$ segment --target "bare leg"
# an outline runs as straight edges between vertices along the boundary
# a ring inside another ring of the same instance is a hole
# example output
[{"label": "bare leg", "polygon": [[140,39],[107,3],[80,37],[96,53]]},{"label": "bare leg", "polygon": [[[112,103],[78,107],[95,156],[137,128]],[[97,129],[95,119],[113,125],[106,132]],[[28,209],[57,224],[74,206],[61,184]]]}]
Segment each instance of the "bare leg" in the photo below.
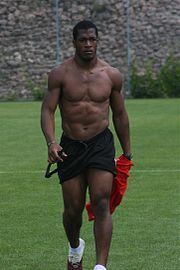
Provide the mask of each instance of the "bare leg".
[{"label": "bare leg", "polygon": [[112,221],[110,213],[103,216],[105,217],[99,216],[99,218],[95,215],[94,229],[94,233],[96,241],[96,257],[97,259],[96,264],[100,264],[106,266],[107,262],[108,255],[111,241],[112,233]]},{"label": "bare leg", "polygon": [[85,204],[86,191],[87,187],[84,176],[82,175],[81,175],[74,178],[63,183],[62,186],[64,204],[63,223],[67,237],[72,248],[74,248],[78,247],[79,243],[80,230],[82,223],[82,214]]},{"label": "bare leg", "polygon": [[88,181],[91,200],[92,208],[95,216],[94,229],[94,233],[96,245],[96,264],[100,264],[106,267],[108,256],[112,234],[112,221],[109,209],[109,200],[111,192],[113,176],[110,172],[97,170],[98,169],[89,169],[88,174]]}]

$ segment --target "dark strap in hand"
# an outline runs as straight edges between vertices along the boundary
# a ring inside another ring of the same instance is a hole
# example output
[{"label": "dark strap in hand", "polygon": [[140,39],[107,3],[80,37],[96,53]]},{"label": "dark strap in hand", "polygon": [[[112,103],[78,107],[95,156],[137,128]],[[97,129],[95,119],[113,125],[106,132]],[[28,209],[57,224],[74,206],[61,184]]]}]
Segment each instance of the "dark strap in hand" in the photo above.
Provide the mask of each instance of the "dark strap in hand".
[{"label": "dark strap in hand", "polygon": [[[73,165],[74,167],[74,163],[76,163],[86,151],[88,146],[84,141],[74,141],[69,143],[59,152],[58,153],[60,157],[61,155],[61,158],[65,158],[64,157],[62,154],[62,152],[65,152],[67,155],[67,159],[72,156],[73,160],[70,164],[68,169],[70,169]],[[49,179],[52,175],[58,172],[58,168],[55,169],[51,171],[51,166],[54,164],[50,163],[49,163],[46,170],[45,177]]]}]

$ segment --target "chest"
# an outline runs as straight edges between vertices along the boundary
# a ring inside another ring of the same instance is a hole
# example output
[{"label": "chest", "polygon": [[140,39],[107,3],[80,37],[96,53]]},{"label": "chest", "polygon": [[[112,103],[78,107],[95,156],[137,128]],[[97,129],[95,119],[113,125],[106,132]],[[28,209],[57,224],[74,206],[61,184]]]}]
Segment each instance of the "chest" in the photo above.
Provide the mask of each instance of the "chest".
[{"label": "chest", "polygon": [[87,73],[87,72],[76,72],[69,74],[67,74],[63,85],[62,94],[65,99],[74,102],[86,100],[87,101],[102,102],[108,99],[111,93],[111,89],[112,87],[111,82],[108,76],[105,72],[100,70],[101,71]]}]

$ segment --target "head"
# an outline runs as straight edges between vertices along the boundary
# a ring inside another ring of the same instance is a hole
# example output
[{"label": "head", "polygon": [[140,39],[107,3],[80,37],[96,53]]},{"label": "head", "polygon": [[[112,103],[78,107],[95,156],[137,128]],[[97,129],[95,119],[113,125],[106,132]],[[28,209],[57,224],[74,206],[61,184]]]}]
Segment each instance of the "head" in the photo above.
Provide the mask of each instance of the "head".
[{"label": "head", "polygon": [[98,36],[98,31],[96,25],[91,22],[92,21],[83,20],[76,24],[74,28],[73,29],[73,43],[76,50],[76,53],[82,60],[87,61],[91,61],[96,55],[97,44]]}]

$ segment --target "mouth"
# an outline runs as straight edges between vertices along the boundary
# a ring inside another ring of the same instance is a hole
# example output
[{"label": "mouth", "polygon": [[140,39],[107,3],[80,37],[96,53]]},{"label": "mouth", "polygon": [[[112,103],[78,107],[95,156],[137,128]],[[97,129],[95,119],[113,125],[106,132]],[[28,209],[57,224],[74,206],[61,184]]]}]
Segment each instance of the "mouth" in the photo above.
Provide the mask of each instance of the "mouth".
[{"label": "mouth", "polygon": [[85,54],[92,54],[94,52],[92,51],[84,51]]}]

